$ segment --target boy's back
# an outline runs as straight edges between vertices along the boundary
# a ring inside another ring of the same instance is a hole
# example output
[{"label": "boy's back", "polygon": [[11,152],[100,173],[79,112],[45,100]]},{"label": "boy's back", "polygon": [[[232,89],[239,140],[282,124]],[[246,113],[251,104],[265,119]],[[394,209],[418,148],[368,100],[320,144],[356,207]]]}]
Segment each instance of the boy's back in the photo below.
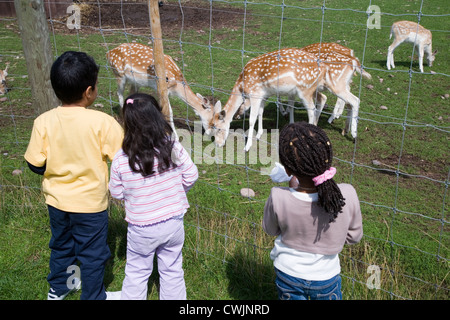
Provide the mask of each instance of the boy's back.
[{"label": "boy's back", "polygon": [[122,129],[116,120],[103,112],[87,109],[83,107],[58,107],[39,116],[35,121],[30,143],[24,157],[28,162],[37,167],[46,166],[43,182],[43,189],[46,199],[46,203],[63,211],[84,213],[101,211],[107,209],[107,191],[108,175],[107,158],[112,160],[116,151],[120,148],[123,137]]}]

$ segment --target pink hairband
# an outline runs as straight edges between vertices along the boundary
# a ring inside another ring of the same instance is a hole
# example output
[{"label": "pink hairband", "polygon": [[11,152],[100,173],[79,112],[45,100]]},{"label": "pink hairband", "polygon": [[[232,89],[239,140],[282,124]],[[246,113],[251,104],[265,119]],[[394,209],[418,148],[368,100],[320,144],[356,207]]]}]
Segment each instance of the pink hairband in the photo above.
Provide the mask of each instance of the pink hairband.
[{"label": "pink hairband", "polygon": [[126,104],[133,104],[133,101],[135,100],[131,99],[127,99],[126,102]]},{"label": "pink hairband", "polygon": [[314,183],[315,186],[317,186],[328,180],[332,179],[336,173],[336,168],[332,167],[329,167],[331,168],[327,170],[322,174],[312,179]]}]

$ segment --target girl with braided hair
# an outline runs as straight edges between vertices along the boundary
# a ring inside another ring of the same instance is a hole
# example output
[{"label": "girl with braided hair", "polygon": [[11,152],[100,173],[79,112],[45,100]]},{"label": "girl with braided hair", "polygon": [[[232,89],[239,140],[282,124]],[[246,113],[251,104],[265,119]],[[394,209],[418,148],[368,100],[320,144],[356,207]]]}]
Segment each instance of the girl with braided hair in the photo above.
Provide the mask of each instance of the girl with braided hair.
[{"label": "girl with braided hair", "polygon": [[326,134],[320,127],[304,122],[297,122],[288,125],[281,130],[279,141],[279,153],[280,161],[290,179],[289,187],[273,187],[264,208],[263,227],[266,233],[277,237],[270,255],[275,267],[278,294],[280,299],[306,300],[311,299],[342,299],[339,254],[345,244],[353,244],[359,242],[363,234],[362,219],[358,196],[352,184],[337,184],[333,178],[337,170],[332,166],[333,151],[331,143]]}]

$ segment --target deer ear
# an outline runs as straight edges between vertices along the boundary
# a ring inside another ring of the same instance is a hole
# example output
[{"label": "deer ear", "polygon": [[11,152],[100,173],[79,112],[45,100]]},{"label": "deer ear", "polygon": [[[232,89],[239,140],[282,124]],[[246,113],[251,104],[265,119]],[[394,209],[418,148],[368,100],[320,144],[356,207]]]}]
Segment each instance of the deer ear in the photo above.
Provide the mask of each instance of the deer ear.
[{"label": "deer ear", "polygon": [[221,111],[222,107],[220,100],[218,101],[217,101],[214,107],[214,111],[215,113],[219,113]]},{"label": "deer ear", "polygon": [[205,109],[210,109],[209,100],[201,95],[202,94],[197,93],[196,95],[202,102],[202,107]]},{"label": "deer ear", "polygon": [[226,111],[224,110],[222,110],[221,112],[220,110],[219,117],[218,116],[219,120],[223,120],[224,119],[226,115]]},{"label": "deer ear", "polygon": [[209,101],[207,99],[203,97],[200,93],[196,93],[196,96],[203,101],[206,101],[204,100]]}]

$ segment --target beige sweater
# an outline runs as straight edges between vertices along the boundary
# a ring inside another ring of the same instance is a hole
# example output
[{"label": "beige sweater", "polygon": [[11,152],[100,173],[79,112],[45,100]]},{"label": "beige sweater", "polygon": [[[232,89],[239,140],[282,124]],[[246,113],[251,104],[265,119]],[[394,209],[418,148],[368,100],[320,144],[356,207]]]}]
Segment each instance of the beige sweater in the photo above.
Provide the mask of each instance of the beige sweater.
[{"label": "beige sweater", "polygon": [[289,188],[285,187],[273,187],[265,205],[263,221],[263,229],[270,235],[276,236],[281,235],[281,239],[284,244],[299,251],[326,255],[330,255],[339,253],[345,244],[353,244],[359,242],[363,234],[362,218],[358,196],[352,185],[348,184],[338,184],[345,199],[345,206],[334,222],[330,223],[328,215],[316,202],[308,202],[300,200],[293,195]]}]

